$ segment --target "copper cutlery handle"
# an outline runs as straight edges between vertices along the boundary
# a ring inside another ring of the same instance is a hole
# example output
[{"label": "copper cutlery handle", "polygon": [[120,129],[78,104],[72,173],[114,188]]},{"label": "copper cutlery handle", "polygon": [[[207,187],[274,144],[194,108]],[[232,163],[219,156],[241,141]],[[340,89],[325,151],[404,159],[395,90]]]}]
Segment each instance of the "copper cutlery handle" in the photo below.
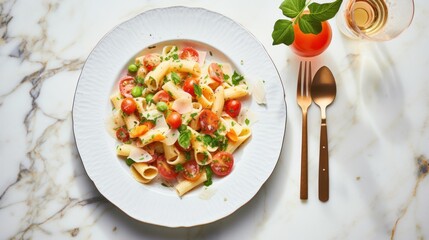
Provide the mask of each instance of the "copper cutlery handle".
[{"label": "copper cutlery handle", "polygon": [[303,112],[302,121],[302,135],[301,156],[301,171],[300,192],[300,199],[304,200],[308,199],[308,151],[307,130],[307,112]]},{"label": "copper cutlery handle", "polygon": [[324,202],[328,201],[329,197],[329,162],[328,147],[327,128],[326,119],[322,118],[321,123],[320,145],[319,156],[319,197],[320,201]]}]

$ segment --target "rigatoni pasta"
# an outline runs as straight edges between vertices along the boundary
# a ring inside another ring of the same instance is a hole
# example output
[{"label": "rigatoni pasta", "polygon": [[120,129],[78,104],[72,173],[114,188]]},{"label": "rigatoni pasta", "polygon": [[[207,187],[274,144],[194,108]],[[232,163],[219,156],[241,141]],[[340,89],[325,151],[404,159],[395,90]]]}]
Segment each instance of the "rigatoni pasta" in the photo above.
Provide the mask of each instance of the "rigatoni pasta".
[{"label": "rigatoni pasta", "polygon": [[229,63],[219,62],[206,62],[206,54],[191,47],[180,48],[173,45],[162,47],[161,53],[154,52],[136,57],[134,61],[128,68],[128,73],[119,80],[119,92],[115,91],[110,98],[113,107],[112,116],[116,132],[116,138],[121,142],[116,149],[117,155],[123,158],[130,169],[132,176],[140,183],[147,184],[160,181],[174,187],[180,197],[200,185],[210,186],[213,176],[222,177],[227,175],[234,169],[234,158],[232,154],[251,136],[251,129],[245,124],[237,122],[237,118],[241,108],[241,103],[240,99],[249,95],[247,84],[243,76],[236,72]]}]

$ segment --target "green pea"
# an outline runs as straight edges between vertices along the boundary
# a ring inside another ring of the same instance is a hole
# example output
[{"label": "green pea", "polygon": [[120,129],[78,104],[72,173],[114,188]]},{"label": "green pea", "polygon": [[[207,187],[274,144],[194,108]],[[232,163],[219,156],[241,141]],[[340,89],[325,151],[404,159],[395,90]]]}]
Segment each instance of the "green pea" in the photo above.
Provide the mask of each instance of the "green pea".
[{"label": "green pea", "polygon": [[154,95],[150,93],[146,95],[146,102],[148,103],[152,102]]},{"label": "green pea", "polygon": [[137,72],[138,68],[137,65],[133,64],[131,64],[128,66],[128,70],[130,73],[134,73]]},{"label": "green pea", "polygon": [[131,91],[131,95],[136,98],[136,97],[140,97],[142,95],[142,91],[143,91],[142,87],[138,86],[135,86]]},{"label": "green pea", "polygon": [[167,104],[164,102],[161,101],[156,104],[157,110],[161,111],[162,112],[166,111],[168,108]]}]

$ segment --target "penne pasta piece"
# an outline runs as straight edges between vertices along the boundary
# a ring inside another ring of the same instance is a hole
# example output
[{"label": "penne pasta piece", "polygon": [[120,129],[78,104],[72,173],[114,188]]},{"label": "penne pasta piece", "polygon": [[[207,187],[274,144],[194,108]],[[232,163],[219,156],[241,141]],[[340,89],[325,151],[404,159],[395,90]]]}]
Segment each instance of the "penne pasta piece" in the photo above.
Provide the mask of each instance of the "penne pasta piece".
[{"label": "penne pasta piece", "polygon": [[176,154],[177,155],[171,158],[166,160],[168,164],[173,165],[181,164],[182,163],[186,162],[186,158],[183,152],[179,151],[178,149],[174,147],[173,150]]},{"label": "penne pasta piece", "polygon": [[197,96],[198,103],[199,102],[202,106],[204,108],[210,108],[212,105],[215,99],[213,90],[207,85],[200,85],[202,92],[201,96]]},{"label": "penne pasta piece", "polygon": [[248,95],[249,94],[247,85],[243,84],[235,86],[228,88],[227,87],[224,91],[224,94],[225,100],[235,99],[243,97]]},{"label": "penne pasta piece", "polygon": [[221,116],[221,114],[223,110],[225,100],[224,99],[224,90],[223,86],[219,86],[215,91],[214,95],[214,99],[211,111],[214,112],[217,116]]},{"label": "penne pasta piece", "polygon": [[140,97],[134,99],[136,103],[137,109],[140,115],[141,117],[142,115],[146,110],[146,100],[144,98]]},{"label": "penne pasta piece", "polygon": [[112,114],[113,128],[115,128],[115,129],[119,127],[121,127],[126,124],[125,123],[121,114],[121,111],[116,109],[115,109]]},{"label": "penne pasta piece", "polygon": [[158,174],[158,169],[155,167],[143,162],[136,162],[131,165],[130,170],[134,178],[139,182],[144,184],[148,183],[155,178]]},{"label": "penne pasta piece", "polygon": [[168,45],[164,47],[163,46],[162,52],[162,56],[164,59],[170,57],[171,57],[171,55],[178,51],[178,50],[177,46],[172,45]]},{"label": "penne pasta piece", "polygon": [[148,72],[147,70],[144,66],[140,66],[138,69],[138,70],[136,74],[137,78],[139,78],[144,79],[146,76]]},{"label": "penne pasta piece", "polygon": [[200,177],[200,178],[195,181],[184,180],[178,183],[175,187],[176,190],[179,196],[183,196],[183,195],[201,184],[207,180],[207,176],[204,170],[202,174]]},{"label": "penne pasta piece", "polygon": [[123,115],[122,113],[123,117],[123,118],[126,126],[128,130],[130,130],[137,126],[139,123],[140,122],[137,116],[133,114],[129,115],[126,115],[124,112]]},{"label": "penne pasta piece", "polygon": [[121,106],[123,98],[121,94],[118,92],[115,93],[110,96],[110,99],[115,109],[120,110],[121,110]]},{"label": "penne pasta piece", "polygon": [[231,129],[233,129],[236,134],[239,135],[243,130],[243,126],[236,121],[227,114],[225,112],[222,116],[223,121],[222,121],[226,128],[226,132],[230,132]]},{"label": "penne pasta piece", "polygon": [[144,82],[147,86],[148,90],[151,92],[153,92],[159,89],[163,82],[163,79],[165,75],[166,75],[170,68],[171,61],[164,61],[159,64],[154,70],[149,72],[146,76],[144,80]]},{"label": "penne pasta piece", "polygon": [[238,141],[234,142],[230,141],[228,144],[227,149],[226,147],[226,152],[228,152],[232,154],[242,143],[250,137],[251,133],[251,132],[250,128],[246,127],[245,126],[239,135],[238,133],[237,140]]},{"label": "penne pasta piece", "polygon": [[193,129],[189,127],[187,128],[191,130],[192,137],[191,135],[191,144],[192,148],[194,151],[194,155],[196,162],[200,165],[207,165],[211,163],[212,161],[212,155],[205,144],[202,141],[202,135]]},{"label": "penne pasta piece", "polygon": [[147,162],[151,160],[152,160],[152,156],[145,150],[139,147],[129,144],[123,144],[119,146],[117,146],[116,151],[118,156],[122,156],[127,158],[131,158],[133,161],[138,162]]},{"label": "penne pasta piece", "polygon": [[201,73],[200,65],[196,62],[187,60],[174,60],[176,61],[172,61],[170,65],[170,70],[172,71],[176,71],[181,72],[190,73],[196,76],[199,76]]},{"label": "penne pasta piece", "polygon": [[123,144],[119,146],[117,146],[116,151],[118,156],[121,156],[128,157],[131,151],[131,149],[135,146],[133,146],[129,144]]},{"label": "penne pasta piece", "polygon": [[166,161],[169,161],[173,159],[177,158],[178,154],[178,152],[174,145],[170,145],[162,144],[165,158],[166,158]]}]

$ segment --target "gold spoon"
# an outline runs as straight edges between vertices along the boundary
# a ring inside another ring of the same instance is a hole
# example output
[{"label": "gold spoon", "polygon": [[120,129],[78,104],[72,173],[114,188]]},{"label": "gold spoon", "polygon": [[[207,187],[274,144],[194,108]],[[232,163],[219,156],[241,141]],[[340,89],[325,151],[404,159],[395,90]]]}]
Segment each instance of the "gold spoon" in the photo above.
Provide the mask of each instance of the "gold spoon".
[{"label": "gold spoon", "polygon": [[320,139],[319,162],[319,199],[323,202],[328,201],[329,197],[329,164],[327,131],[326,114],[326,107],[331,104],[334,100],[336,95],[336,86],[335,79],[332,73],[328,67],[322,66],[316,73],[312,82],[311,89],[311,95],[314,102],[320,107],[321,113],[321,130]]}]

